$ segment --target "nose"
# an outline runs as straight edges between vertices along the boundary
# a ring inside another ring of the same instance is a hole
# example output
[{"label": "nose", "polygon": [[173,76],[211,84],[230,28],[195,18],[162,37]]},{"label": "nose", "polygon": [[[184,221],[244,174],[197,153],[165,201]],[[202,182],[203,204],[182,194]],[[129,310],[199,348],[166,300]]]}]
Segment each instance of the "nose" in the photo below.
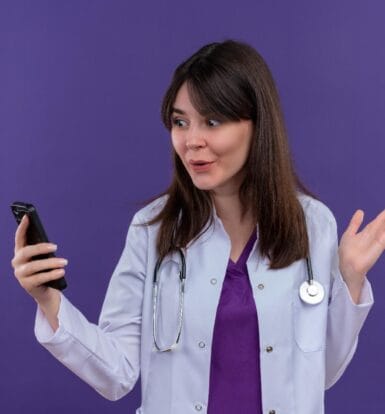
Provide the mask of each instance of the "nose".
[{"label": "nose", "polygon": [[207,145],[203,132],[201,129],[197,127],[193,128],[190,127],[190,128],[186,136],[186,145],[187,149],[194,150],[198,149],[203,148]]}]

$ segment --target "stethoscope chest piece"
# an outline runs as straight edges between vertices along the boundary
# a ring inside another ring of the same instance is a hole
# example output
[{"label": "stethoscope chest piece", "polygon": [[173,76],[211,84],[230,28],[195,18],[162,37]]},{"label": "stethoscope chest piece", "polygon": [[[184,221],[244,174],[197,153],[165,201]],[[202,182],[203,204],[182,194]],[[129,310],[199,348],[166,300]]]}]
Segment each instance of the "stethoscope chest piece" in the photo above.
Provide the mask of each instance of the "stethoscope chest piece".
[{"label": "stethoscope chest piece", "polygon": [[322,302],[325,294],[323,286],[319,282],[312,280],[310,284],[308,280],[301,284],[299,292],[299,295],[302,301],[308,304],[314,305],[318,304]]}]

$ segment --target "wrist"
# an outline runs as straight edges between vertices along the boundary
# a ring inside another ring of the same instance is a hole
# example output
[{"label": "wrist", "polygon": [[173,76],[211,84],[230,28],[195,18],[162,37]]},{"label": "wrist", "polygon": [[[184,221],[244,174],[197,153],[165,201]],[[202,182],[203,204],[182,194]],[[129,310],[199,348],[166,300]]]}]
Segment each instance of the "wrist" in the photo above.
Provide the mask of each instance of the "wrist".
[{"label": "wrist", "polygon": [[35,302],[36,301],[40,309],[44,314],[48,321],[53,331],[56,331],[59,325],[58,317],[59,307],[60,309],[61,295],[58,290],[52,288],[48,288],[48,290],[43,298],[35,298]]},{"label": "wrist", "polygon": [[341,272],[343,280],[349,288],[356,289],[361,289],[364,283],[365,278],[367,274],[354,274],[345,272],[343,273]]},{"label": "wrist", "polygon": [[364,283],[365,275],[358,278],[350,279],[344,279],[345,283],[346,284],[349,291],[352,299],[355,304],[358,304],[360,301],[361,294]]},{"label": "wrist", "polygon": [[50,308],[54,306],[55,304],[60,303],[60,293],[58,290],[48,287],[44,292],[44,294],[36,296],[34,298],[38,305],[42,308]]}]

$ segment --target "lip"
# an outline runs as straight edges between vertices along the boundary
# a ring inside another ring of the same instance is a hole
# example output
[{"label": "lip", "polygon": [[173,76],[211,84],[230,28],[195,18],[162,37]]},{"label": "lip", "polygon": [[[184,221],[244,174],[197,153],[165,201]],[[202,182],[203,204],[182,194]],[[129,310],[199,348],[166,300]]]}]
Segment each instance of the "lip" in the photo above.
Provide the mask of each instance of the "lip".
[{"label": "lip", "polygon": [[214,162],[215,161],[196,160],[190,160],[189,163],[190,166],[193,171],[198,172],[204,172],[209,170]]}]

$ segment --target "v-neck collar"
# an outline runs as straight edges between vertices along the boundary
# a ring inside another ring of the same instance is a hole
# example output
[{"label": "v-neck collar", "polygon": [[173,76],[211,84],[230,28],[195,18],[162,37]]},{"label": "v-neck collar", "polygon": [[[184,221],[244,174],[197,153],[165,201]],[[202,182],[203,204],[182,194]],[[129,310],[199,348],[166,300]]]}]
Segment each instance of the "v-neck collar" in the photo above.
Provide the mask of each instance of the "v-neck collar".
[{"label": "v-neck collar", "polygon": [[257,234],[256,229],[254,229],[240,256],[239,257],[235,263],[230,257],[229,260],[229,264],[236,267],[243,267],[246,262],[254,244],[257,238]]}]

